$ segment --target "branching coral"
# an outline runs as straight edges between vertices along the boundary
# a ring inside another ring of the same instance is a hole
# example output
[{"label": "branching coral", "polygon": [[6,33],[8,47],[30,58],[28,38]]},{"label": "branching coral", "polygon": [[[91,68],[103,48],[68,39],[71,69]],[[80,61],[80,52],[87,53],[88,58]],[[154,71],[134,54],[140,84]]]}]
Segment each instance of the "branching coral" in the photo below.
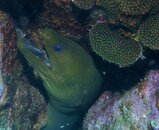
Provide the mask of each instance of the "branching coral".
[{"label": "branching coral", "polygon": [[149,73],[143,81],[138,85],[132,89],[122,95],[118,94],[113,94],[109,92],[106,92],[101,95],[97,101],[91,108],[88,112],[85,119],[84,124],[84,130],[136,130],[134,129],[141,130],[150,130],[148,129],[158,130],[159,128],[159,108],[157,108],[159,98],[158,100],[159,82],[159,71],[150,71]]},{"label": "branching coral", "polygon": [[90,44],[94,51],[104,59],[112,63],[118,64],[120,66],[126,66],[133,63],[141,56],[142,52],[142,50],[141,45],[131,40],[125,39],[115,32],[110,31],[106,24],[98,24],[94,26],[93,26],[89,33]]}]

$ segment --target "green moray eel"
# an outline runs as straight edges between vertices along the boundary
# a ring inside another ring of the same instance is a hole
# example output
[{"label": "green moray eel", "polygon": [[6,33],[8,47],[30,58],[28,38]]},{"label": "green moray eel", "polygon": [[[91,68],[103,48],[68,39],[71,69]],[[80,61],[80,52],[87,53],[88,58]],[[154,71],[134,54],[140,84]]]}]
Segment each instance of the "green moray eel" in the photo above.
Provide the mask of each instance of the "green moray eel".
[{"label": "green moray eel", "polygon": [[[48,121],[45,130],[77,130],[76,126],[83,117],[82,113],[86,111],[98,96],[100,92],[101,88],[102,79],[94,64],[92,59],[78,44],[71,40],[61,36],[57,33],[50,29],[46,28],[40,30],[45,48],[46,53],[47,53],[50,65],[46,64],[42,59],[33,52],[36,49],[28,49],[32,47],[26,47],[26,41],[24,36],[19,36],[17,43],[18,48],[22,54],[27,60],[37,74],[42,80],[45,88],[47,92],[49,98],[48,113]],[[42,55],[38,49],[37,54]]]}]

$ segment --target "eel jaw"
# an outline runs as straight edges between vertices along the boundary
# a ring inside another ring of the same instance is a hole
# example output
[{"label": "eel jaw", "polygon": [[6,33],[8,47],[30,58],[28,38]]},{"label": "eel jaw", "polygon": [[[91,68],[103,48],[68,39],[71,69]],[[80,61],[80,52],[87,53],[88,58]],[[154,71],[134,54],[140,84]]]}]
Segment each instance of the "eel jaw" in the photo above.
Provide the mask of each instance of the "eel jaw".
[{"label": "eel jaw", "polygon": [[29,38],[27,36],[21,29],[16,28],[17,35],[18,37],[23,39],[24,43],[23,48],[24,49],[28,50],[33,55],[40,60],[50,69],[52,68],[52,67],[49,56],[46,49],[45,50],[44,44],[42,48],[39,48],[35,46],[37,44],[35,43]]}]

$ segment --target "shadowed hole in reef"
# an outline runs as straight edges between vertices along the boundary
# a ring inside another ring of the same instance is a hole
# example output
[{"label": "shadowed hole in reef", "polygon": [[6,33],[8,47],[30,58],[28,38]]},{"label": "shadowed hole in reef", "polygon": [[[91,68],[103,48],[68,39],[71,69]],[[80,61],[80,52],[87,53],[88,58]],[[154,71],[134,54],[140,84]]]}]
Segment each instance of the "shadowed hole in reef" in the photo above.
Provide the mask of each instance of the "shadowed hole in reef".
[{"label": "shadowed hole in reef", "polygon": [[18,57],[20,60],[22,64],[24,69],[23,70],[24,75],[28,78],[29,83],[34,86],[36,87],[34,88],[37,88],[44,97],[46,100],[47,102],[48,100],[48,98],[47,93],[43,85],[43,83],[41,79],[36,76],[35,75],[33,72],[33,68],[30,67],[30,66],[23,56],[19,53],[18,52]]},{"label": "shadowed hole in reef", "polygon": [[43,7],[43,0],[0,0],[0,10],[1,10],[7,13],[17,20],[19,20],[20,16],[25,16],[30,19],[29,20],[29,21],[33,21],[37,19],[36,18],[40,15],[37,15],[42,11]]},{"label": "shadowed hole in reef", "polygon": [[80,23],[84,25],[88,24],[88,16],[89,18],[91,11],[94,9],[85,10],[81,10],[83,9],[78,8],[73,4],[71,4],[72,10],[72,12],[74,16]]},{"label": "shadowed hole in reef", "polygon": [[141,59],[141,58],[132,65],[128,66],[129,67],[120,68],[116,65],[108,62],[105,60],[104,60],[93,52],[90,54],[93,56],[95,63],[97,67],[101,73],[105,73],[103,75],[104,80],[103,87],[103,91],[107,90],[114,91],[125,91],[130,89],[136,85],[140,82],[140,79],[143,79],[146,73],[150,70],[154,70],[159,69],[159,61],[158,57],[159,53],[158,51],[155,51],[148,49],[147,48],[143,54],[145,57],[145,59]]}]

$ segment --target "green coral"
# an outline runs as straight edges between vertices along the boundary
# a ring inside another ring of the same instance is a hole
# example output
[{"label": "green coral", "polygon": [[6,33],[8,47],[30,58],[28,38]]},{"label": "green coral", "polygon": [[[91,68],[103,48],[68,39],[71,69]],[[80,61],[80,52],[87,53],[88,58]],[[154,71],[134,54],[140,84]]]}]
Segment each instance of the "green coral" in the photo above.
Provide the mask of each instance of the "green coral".
[{"label": "green coral", "polygon": [[91,9],[95,4],[100,8],[104,9],[107,16],[107,20],[110,22],[116,22],[121,19],[119,18],[124,15],[129,16],[134,16],[143,15],[147,13],[156,13],[159,9],[159,1],[157,0],[72,0],[72,1],[78,8],[85,9]]},{"label": "green coral", "polygon": [[8,117],[8,113],[9,111],[8,110],[4,110],[2,111],[0,107],[0,130],[10,129],[9,124]]},{"label": "green coral", "polygon": [[100,91],[102,79],[93,62],[92,59],[78,44],[71,40],[63,37],[58,34],[50,29],[42,29],[40,32],[47,54],[49,58],[50,65],[49,66],[41,60],[41,58],[36,55],[40,50],[36,53],[37,49],[33,48],[30,44],[24,37],[20,36],[18,39],[18,47],[20,51],[31,65],[42,80],[47,91],[49,97],[48,118],[48,123],[45,130],[61,130],[62,127],[64,130],[68,130],[77,129],[73,127],[80,119],[83,115],[81,113],[87,109],[93,102],[97,97]]},{"label": "green coral", "polygon": [[119,8],[117,2],[115,0],[109,1],[111,0],[99,0],[97,3],[98,6],[103,8],[105,11],[108,21],[112,21],[110,22],[115,21],[118,19],[119,19],[119,18],[121,14],[121,11],[120,13]]},{"label": "green coral", "polygon": [[124,14],[131,15],[135,15],[144,14],[150,10],[151,6],[150,1],[152,0],[119,0],[119,7],[122,13],[123,12]]},{"label": "green coral", "polygon": [[154,0],[151,4],[152,8],[151,9],[150,14],[157,14],[159,10],[159,1],[157,0],[156,1]]},{"label": "green coral", "polygon": [[[157,1],[155,0],[111,0],[113,1],[105,0],[98,0],[97,5],[103,8],[111,14],[113,15],[116,14],[120,14],[122,13],[128,15],[137,15],[144,14],[150,11],[151,8],[155,6],[156,3],[157,5]],[[120,12],[117,12],[118,11]]]},{"label": "green coral", "polygon": [[[114,63],[120,66],[127,66],[134,63],[141,56],[142,52],[142,48],[141,43],[143,43],[143,45],[148,47],[152,49],[158,49],[159,38],[158,31],[159,26],[157,18],[154,18],[157,20],[150,19],[145,22],[140,26],[140,22],[142,22],[141,17],[139,18],[140,15],[144,16],[144,14],[149,13],[153,13],[155,14],[159,8],[159,1],[157,0],[111,0],[113,1],[107,0],[97,0],[96,3],[97,7],[98,7],[103,11],[102,14],[98,15],[94,13],[91,14],[91,17],[96,20],[95,23],[94,27],[90,30],[89,35],[90,43],[93,50],[100,56],[104,59],[112,63]],[[112,31],[102,23],[106,23],[107,22],[111,25],[117,25],[118,28],[124,29],[124,35],[129,37],[129,39],[126,39],[118,34],[117,33],[117,32]],[[138,27],[139,29],[137,36],[136,38],[135,36],[135,40],[131,40],[131,33],[137,32]],[[126,27],[126,29],[119,26],[118,25],[122,25]],[[131,31],[128,35],[127,31]]]},{"label": "green coral", "polygon": [[145,46],[151,48],[149,49],[158,50],[159,48],[159,16],[153,16],[149,18],[142,24],[141,25],[139,28],[138,32],[137,33],[137,37],[140,42]]},{"label": "green coral", "polygon": [[90,44],[94,51],[100,56],[104,59],[112,63],[118,64],[120,66],[126,66],[132,64],[140,57],[142,52],[142,48],[141,45],[131,40],[125,39],[115,32],[110,31],[106,24],[98,24],[94,26],[93,26],[89,33]]},{"label": "green coral", "polygon": [[72,2],[79,8],[84,9],[88,10],[86,9],[91,9],[95,4],[95,0],[72,0]]}]

